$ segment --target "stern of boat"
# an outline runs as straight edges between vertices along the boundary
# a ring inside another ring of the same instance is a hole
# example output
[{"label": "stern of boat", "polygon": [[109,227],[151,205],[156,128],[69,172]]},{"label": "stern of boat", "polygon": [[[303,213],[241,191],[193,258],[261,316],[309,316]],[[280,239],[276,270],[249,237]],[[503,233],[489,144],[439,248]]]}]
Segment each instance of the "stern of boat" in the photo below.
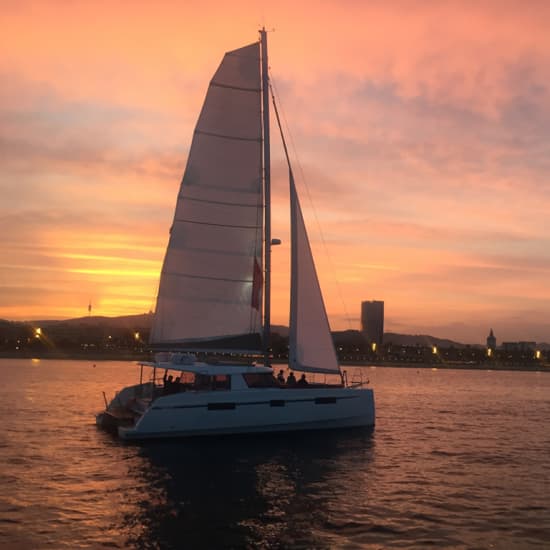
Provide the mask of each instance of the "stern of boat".
[{"label": "stern of boat", "polygon": [[105,397],[106,405],[106,409],[96,415],[96,426],[109,432],[117,434],[119,427],[132,427],[141,417],[148,408],[154,396],[154,384],[150,382],[131,386],[125,388],[116,394],[109,403]]}]

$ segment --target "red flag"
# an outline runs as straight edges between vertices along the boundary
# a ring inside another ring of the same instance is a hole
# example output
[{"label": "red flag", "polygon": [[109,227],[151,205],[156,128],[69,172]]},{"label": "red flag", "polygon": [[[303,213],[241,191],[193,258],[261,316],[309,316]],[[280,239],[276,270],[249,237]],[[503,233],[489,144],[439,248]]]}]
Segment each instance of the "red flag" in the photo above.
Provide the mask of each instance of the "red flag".
[{"label": "red flag", "polygon": [[258,263],[257,258],[254,259],[253,281],[251,303],[252,307],[259,311],[260,309],[260,301],[261,291],[263,283],[263,277],[262,272]]}]

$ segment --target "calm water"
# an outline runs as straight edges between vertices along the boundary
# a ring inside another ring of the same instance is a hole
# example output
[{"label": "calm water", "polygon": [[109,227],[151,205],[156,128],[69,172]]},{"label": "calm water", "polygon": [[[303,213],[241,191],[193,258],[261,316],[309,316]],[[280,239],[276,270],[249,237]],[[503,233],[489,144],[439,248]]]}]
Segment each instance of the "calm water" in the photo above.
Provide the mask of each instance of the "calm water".
[{"label": "calm water", "polygon": [[376,392],[377,424],[374,432],[364,431],[228,438],[134,445],[123,444],[95,428],[94,414],[103,407],[102,390],[110,397],[123,383],[137,380],[139,368],[127,363],[72,361],[0,360],[0,532],[1,549],[83,548],[550,548],[550,373],[536,373],[369,368],[364,370]]}]

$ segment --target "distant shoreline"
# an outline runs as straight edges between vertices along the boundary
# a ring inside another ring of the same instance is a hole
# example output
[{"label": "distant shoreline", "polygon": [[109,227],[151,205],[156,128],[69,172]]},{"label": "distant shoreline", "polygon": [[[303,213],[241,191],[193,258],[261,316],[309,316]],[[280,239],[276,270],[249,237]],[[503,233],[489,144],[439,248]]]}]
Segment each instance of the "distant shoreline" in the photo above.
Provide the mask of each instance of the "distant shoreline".
[{"label": "distant shoreline", "polygon": [[[431,369],[436,370],[440,369],[502,371],[550,372],[550,364],[519,364],[487,363],[475,364],[454,362],[450,363],[423,363],[401,362],[343,361],[339,363],[344,371],[346,367],[366,367],[383,368],[387,367],[417,369]],[[84,352],[80,353],[55,351],[37,354],[26,352],[21,353],[5,352],[0,352],[0,359],[28,359],[65,360],[112,361],[122,361],[133,362],[154,360],[151,353],[122,352],[112,353],[92,353]],[[275,359],[272,364],[285,365],[286,361]]]},{"label": "distant shoreline", "polygon": [[424,369],[441,370],[439,369],[453,370],[515,371],[538,372],[546,372],[550,373],[550,364],[535,365],[517,364],[489,364],[485,363],[481,364],[451,363],[410,363],[386,362],[382,363],[364,362],[341,362],[340,364],[344,371],[346,366],[355,367],[371,367],[380,368],[388,367],[395,368]]},{"label": "distant shoreline", "polygon": [[0,359],[40,359],[77,360],[106,361],[148,361],[152,360],[152,355],[148,353],[123,352],[111,353],[90,353],[84,352],[80,353],[55,351],[55,352],[30,353],[30,352],[15,353],[11,352],[0,352]]}]

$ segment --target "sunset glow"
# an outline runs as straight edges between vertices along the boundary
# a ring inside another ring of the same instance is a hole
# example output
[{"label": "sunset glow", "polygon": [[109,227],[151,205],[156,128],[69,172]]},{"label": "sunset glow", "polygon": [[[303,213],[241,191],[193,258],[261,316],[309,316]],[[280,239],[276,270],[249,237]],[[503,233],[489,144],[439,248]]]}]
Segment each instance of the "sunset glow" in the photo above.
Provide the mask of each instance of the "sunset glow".
[{"label": "sunset glow", "polygon": [[[386,331],[430,334],[472,343],[484,342],[491,326],[499,340],[550,341],[550,35],[550,3],[541,1],[423,2],[333,1],[137,2],[22,2],[7,2],[0,12],[0,160],[0,256],[0,319],[22,320],[87,316],[90,300],[95,314],[109,316],[144,313],[154,309],[161,265],[192,134],[209,80],[225,52],[256,40],[260,25],[269,29],[269,54],[273,80],[288,129],[298,187],[333,331],[358,327],[361,300],[385,300]],[[286,170],[278,137],[273,133],[273,236],[283,240],[273,252],[274,286],[272,322],[288,325],[289,239]]]}]

